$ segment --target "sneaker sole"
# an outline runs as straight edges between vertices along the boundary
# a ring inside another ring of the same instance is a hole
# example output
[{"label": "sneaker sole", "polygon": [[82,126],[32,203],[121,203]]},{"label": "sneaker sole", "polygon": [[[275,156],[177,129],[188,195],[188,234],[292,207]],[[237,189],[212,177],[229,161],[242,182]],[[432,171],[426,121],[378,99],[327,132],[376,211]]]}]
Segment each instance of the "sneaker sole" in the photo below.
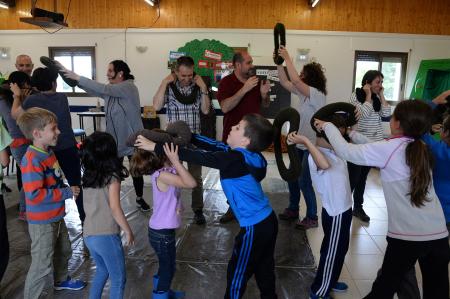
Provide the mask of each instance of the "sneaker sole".
[{"label": "sneaker sole", "polygon": [[60,291],[61,290],[70,290],[77,291],[82,289],[86,287],[84,286],[77,288],[61,287],[54,287],[54,290]]},{"label": "sneaker sole", "polygon": [[333,289],[333,288],[330,290],[336,293],[343,293],[348,291],[348,289],[343,290],[339,289]]}]

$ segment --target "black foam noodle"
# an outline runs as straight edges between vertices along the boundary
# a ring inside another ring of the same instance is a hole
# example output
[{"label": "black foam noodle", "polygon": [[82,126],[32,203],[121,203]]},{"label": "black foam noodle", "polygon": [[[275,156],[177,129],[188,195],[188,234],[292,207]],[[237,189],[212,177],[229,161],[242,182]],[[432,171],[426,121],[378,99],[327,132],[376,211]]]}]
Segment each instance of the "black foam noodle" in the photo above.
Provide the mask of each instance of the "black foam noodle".
[{"label": "black foam noodle", "polygon": [[40,62],[46,67],[55,71],[60,75],[64,82],[70,86],[70,87],[74,87],[78,85],[78,81],[65,77],[65,75],[62,71],[62,70],[56,62],[48,57],[44,56],[41,56],[40,58]]},{"label": "black foam noodle", "polygon": [[278,55],[278,52],[280,45],[285,46],[286,44],[286,37],[285,28],[284,24],[280,23],[277,23],[274,28],[274,47],[275,45],[274,54],[275,54],[273,59],[275,64],[279,65],[283,64],[284,60],[281,56]]},{"label": "black foam noodle", "polygon": [[274,139],[274,148],[276,161],[279,172],[281,177],[286,181],[292,181],[296,180],[299,176],[301,172],[301,165],[295,144],[289,144],[287,147],[290,163],[289,167],[286,167],[283,158],[281,143],[281,131],[284,123],[288,121],[290,125],[289,129],[289,133],[297,130],[299,126],[300,120],[300,115],[294,108],[289,107],[280,111],[276,116],[273,123],[273,126],[275,130]]},{"label": "black foam noodle", "polygon": [[333,115],[339,113],[337,114],[343,115],[346,119],[346,126],[351,127],[357,123],[355,112],[356,107],[350,103],[342,102],[338,102],[336,103],[328,104],[317,111],[310,120],[310,124],[313,130],[321,136],[324,134],[318,131],[314,125],[315,119],[326,121],[330,121]]}]

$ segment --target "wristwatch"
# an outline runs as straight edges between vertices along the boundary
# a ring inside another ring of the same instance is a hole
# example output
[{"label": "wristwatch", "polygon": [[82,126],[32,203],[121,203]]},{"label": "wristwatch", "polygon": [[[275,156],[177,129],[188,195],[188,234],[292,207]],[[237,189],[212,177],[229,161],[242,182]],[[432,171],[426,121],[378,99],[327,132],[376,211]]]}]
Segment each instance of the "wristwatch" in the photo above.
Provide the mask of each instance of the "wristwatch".
[{"label": "wristwatch", "polygon": [[205,91],[201,90],[201,94],[205,95],[209,95],[208,92],[209,91],[203,92]]}]

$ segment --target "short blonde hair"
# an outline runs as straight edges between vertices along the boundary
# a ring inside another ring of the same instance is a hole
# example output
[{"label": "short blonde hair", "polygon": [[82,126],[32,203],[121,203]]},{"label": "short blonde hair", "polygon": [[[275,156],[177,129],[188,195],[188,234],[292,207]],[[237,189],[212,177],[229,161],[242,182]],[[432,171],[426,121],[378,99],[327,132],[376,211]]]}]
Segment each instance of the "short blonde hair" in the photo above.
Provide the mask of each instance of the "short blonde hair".
[{"label": "short blonde hair", "polygon": [[36,107],[27,109],[22,115],[20,115],[17,120],[17,124],[27,139],[33,140],[33,130],[37,129],[42,131],[46,125],[53,123],[57,123],[57,119],[56,115],[52,112],[48,110]]}]

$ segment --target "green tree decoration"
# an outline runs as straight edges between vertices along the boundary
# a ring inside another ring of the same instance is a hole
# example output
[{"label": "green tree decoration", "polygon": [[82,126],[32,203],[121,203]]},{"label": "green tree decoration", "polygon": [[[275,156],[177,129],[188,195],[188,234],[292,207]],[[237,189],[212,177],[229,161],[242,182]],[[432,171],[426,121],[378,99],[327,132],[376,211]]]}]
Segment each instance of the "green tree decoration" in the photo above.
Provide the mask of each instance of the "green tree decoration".
[{"label": "green tree decoration", "polygon": [[198,68],[198,60],[207,60],[213,62],[215,61],[204,57],[205,50],[208,50],[222,54],[222,61],[226,62],[230,62],[234,53],[232,48],[217,40],[212,40],[206,39],[200,40],[196,39],[187,43],[183,46],[177,49],[177,51],[186,53],[186,55],[190,56],[194,59],[195,63],[194,70],[198,75],[204,76],[208,76],[211,78],[211,82],[213,86],[217,86],[217,85],[214,79],[214,69],[208,68]]}]

